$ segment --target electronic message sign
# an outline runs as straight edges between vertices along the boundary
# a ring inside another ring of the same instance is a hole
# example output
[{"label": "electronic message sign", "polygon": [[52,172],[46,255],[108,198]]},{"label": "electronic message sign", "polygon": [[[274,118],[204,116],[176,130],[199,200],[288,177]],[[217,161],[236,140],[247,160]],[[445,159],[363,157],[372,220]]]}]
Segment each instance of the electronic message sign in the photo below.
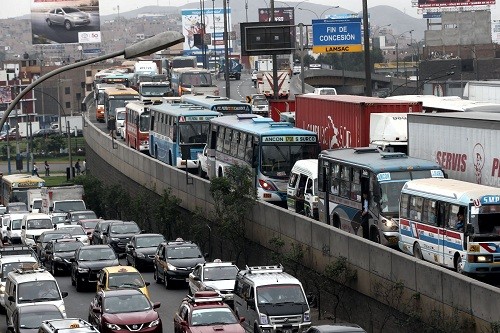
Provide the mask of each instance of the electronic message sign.
[{"label": "electronic message sign", "polygon": [[440,7],[466,6],[489,5],[494,5],[496,0],[418,0],[417,8]]},{"label": "electronic message sign", "polygon": [[352,18],[350,19],[334,19],[312,20],[313,35],[313,52],[318,53],[328,53],[351,52],[360,52],[363,50],[362,41],[361,18]]}]

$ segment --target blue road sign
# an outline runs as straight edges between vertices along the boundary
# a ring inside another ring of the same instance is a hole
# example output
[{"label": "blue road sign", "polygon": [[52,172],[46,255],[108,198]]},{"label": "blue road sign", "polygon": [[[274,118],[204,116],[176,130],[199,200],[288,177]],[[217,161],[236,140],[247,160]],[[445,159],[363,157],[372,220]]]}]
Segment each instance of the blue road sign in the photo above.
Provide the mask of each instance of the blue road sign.
[{"label": "blue road sign", "polygon": [[361,18],[351,18],[349,19],[334,19],[312,20],[313,35],[313,52],[325,53],[326,52],[358,52],[362,50],[362,41]]}]

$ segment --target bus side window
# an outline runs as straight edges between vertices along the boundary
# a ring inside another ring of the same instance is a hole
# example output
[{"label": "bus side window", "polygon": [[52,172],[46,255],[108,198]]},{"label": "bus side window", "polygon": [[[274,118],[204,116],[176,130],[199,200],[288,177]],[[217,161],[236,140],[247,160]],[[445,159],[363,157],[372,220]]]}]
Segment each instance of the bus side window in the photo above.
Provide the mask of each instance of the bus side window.
[{"label": "bus side window", "polygon": [[426,223],[430,225],[437,225],[436,214],[436,201],[429,199],[425,199],[425,201],[423,207],[423,215],[422,222]]},{"label": "bus side window", "polygon": [[400,204],[400,218],[408,218],[408,211],[409,195],[407,194],[403,194],[401,195]]},{"label": "bus side window", "polygon": [[341,166],[340,175],[341,173],[340,192],[340,196],[343,197],[351,199],[350,198],[350,173],[351,169],[350,168],[345,166]]},{"label": "bus side window", "polygon": [[438,202],[438,216],[437,220],[438,226],[449,228],[449,204],[444,202]]},{"label": "bus side window", "polygon": [[412,196],[410,200],[410,219],[417,221],[421,221],[422,207],[423,198],[419,197]]},{"label": "bus side window", "polygon": [[339,193],[339,168],[340,168],[338,164],[331,164],[331,172],[330,176],[331,182],[331,186],[330,193],[336,195],[340,194]]},{"label": "bus side window", "polygon": [[358,169],[353,169],[352,172],[351,194],[351,200],[358,201],[356,202],[361,202],[361,189],[360,170]]}]

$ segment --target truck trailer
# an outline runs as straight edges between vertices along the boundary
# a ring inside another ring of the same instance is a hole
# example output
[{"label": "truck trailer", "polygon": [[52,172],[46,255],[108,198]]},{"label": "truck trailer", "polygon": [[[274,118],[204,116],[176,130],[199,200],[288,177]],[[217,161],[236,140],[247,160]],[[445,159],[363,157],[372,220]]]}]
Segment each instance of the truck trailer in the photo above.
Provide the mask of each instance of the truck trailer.
[{"label": "truck trailer", "polygon": [[463,98],[474,101],[490,102],[495,103],[500,103],[500,81],[496,80],[497,81],[470,81],[465,85],[463,93]]},{"label": "truck trailer", "polygon": [[295,106],[295,119],[297,127],[313,131],[318,134],[318,139],[322,149],[365,147],[370,145],[370,115],[373,113],[407,113],[422,112],[422,103],[394,100],[389,100],[381,98],[351,95],[310,95],[297,95]]},{"label": "truck trailer", "polygon": [[73,185],[71,186],[46,187],[42,187],[41,192],[42,203],[41,212],[47,214],[65,214],[70,211],[85,210],[86,208],[84,201],[83,202],[84,189],[82,185]]},{"label": "truck trailer", "polygon": [[457,113],[415,114],[408,114],[408,152],[410,156],[435,161],[440,164],[449,178],[496,187],[500,187],[500,155],[498,149],[498,142],[500,142],[500,114],[494,113],[472,112],[455,112]]}]

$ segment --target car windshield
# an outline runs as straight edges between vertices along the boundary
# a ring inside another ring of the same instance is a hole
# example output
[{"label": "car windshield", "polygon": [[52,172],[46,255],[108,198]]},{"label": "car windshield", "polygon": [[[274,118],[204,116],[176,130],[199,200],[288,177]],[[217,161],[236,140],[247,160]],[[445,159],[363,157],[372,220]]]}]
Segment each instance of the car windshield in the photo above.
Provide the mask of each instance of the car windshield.
[{"label": "car windshield", "polygon": [[78,261],[90,261],[109,260],[113,260],[117,258],[115,252],[110,248],[102,248],[98,249],[87,249],[83,250],[83,248],[79,253]]},{"label": "car windshield", "polygon": [[53,225],[51,219],[32,219],[27,221],[27,228],[30,229],[53,229]]},{"label": "car windshield", "polygon": [[94,229],[96,226],[98,222],[99,221],[84,221],[86,222],[81,222],[82,227],[86,229]]},{"label": "car windshield", "polygon": [[66,219],[66,217],[64,216],[52,216],[52,222],[53,224],[64,223]]},{"label": "car windshield", "polygon": [[125,120],[125,112],[117,112],[117,116],[116,119],[119,120]]},{"label": "car windshield", "polygon": [[110,273],[108,280],[108,286],[111,290],[111,288],[141,288],[145,286],[143,278],[139,272],[126,272],[124,273]]},{"label": "car windshield", "polygon": [[54,280],[44,280],[40,281],[32,281],[28,282],[20,283],[18,289],[18,297],[19,303],[33,302],[42,301],[57,300],[61,299],[60,293],[56,283]]},{"label": "car windshield", "polygon": [[262,286],[257,288],[257,300],[258,304],[272,304],[295,303],[303,304],[306,302],[304,296],[302,289],[299,285],[286,285],[282,285]]},{"label": "car windshield", "polygon": [[81,226],[72,226],[74,227],[70,227],[60,228],[65,231],[66,231],[72,236],[85,235],[86,237],[86,233],[84,230]]},{"label": "car windshield", "polygon": [[56,203],[54,208],[54,212],[67,212],[71,211],[86,210],[85,205],[83,201],[81,200],[68,201],[64,200],[66,201],[61,201]]},{"label": "car windshield", "polygon": [[168,247],[167,250],[167,258],[170,259],[179,259],[195,258],[199,258],[203,257],[199,249],[195,246],[178,246],[174,247]]},{"label": "car windshield", "polygon": [[71,7],[63,7],[63,10],[67,13],[77,13],[82,12],[79,9]]},{"label": "car windshield", "polygon": [[93,212],[85,212],[83,213],[78,213],[72,214],[71,219],[72,222],[78,221],[84,219],[96,219],[97,217],[95,213]]},{"label": "car windshield", "polygon": [[152,309],[151,303],[149,301],[146,296],[142,294],[111,296],[105,297],[103,305],[104,307],[103,311],[106,313],[119,313],[138,312],[147,311]]},{"label": "car windshield", "polygon": [[205,267],[204,270],[204,280],[206,281],[229,280],[235,280],[236,276],[238,272],[238,268],[235,266],[224,266],[216,267],[218,266],[214,267]]},{"label": "car windshield", "polygon": [[54,252],[71,252],[76,250],[82,246],[84,244],[78,241],[73,241],[75,242],[58,242],[54,243]]},{"label": "car windshield", "polygon": [[22,203],[15,203],[13,204],[8,204],[8,206],[7,208],[9,212],[24,212],[28,211],[26,204]]},{"label": "car windshield", "polygon": [[152,236],[148,237],[140,237],[136,239],[136,246],[137,248],[156,247],[162,242],[164,241],[164,237],[162,236]]},{"label": "car windshield", "polygon": [[235,324],[239,322],[238,320],[231,310],[228,308],[220,307],[222,308],[201,309],[193,310],[191,317],[191,325],[194,326],[223,325],[226,324]]},{"label": "car windshield", "polygon": [[59,319],[63,319],[61,312],[55,308],[52,310],[46,310],[43,312],[38,312],[40,311],[35,312],[23,313],[19,318],[19,327],[25,329],[36,329],[40,327],[42,321],[46,320]]},{"label": "car windshield", "polygon": [[13,271],[16,269],[20,268],[24,265],[33,265],[37,263],[33,260],[33,261],[20,262],[4,263],[2,266],[2,270],[0,278],[1,278],[1,281],[5,281],[6,278],[9,272]]},{"label": "car windshield", "polygon": [[67,238],[70,234],[66,232],[62,232],[60,233],[50,233],[42,234],[41,238],[40,236],[40,241],[43,243],[47,243],[51,241],[52,240],[65,238],[65,237]]},{"label": "car windshield", "polygon": [[107,229],[107,226],[112,222],[102,222],[104,223],[99,223],[99,228],[98,228],[101,232]]},{"label": "car windshield", "polygon": [[15,219],[17,220],[12,220],[11,223],[11,227],[12,225],[11,229],[14,230],[20,230],[21,228],[22,219]]},{"label": "car windshield", "polygon": [[111,228],[110,232],[113,234],[121,234],[138,233],[141,231],[140,230],[137,225],[133,224],[118,224],[116,225],[112,225]]}]

